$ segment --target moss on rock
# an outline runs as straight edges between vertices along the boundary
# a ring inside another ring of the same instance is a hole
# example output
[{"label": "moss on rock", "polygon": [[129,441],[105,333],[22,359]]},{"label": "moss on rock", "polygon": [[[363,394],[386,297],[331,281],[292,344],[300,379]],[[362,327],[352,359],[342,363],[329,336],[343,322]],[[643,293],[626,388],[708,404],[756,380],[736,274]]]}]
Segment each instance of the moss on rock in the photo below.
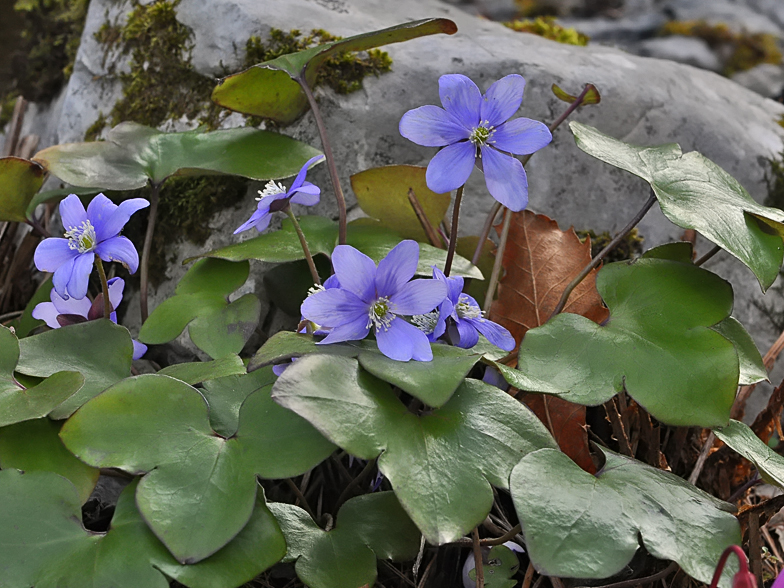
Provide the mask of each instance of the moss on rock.
[{"label": "moss on rock", "polygon": [[[643,245],[644,239],[639,233],[637,228],[633,228],[627,236],[609,253],[603,262],[608,263],[633,259],[640,256],[643,251]],[[582,242],[589,236],[591,240],[591,256],[594,257],[612,240],[613,236],[607,231],[598,234],[591,230],[575,231]]]},{"label": "moss on rock", "polygon": [[518,32],[535,34],[554,41],[565,44],[581,46],[586,46],[590,40],[589,37],[579,32],[573,28],[565,28],[558,24],[553,16],[541,16],[531,20],[515,20],[503,23],[507,27]]}]

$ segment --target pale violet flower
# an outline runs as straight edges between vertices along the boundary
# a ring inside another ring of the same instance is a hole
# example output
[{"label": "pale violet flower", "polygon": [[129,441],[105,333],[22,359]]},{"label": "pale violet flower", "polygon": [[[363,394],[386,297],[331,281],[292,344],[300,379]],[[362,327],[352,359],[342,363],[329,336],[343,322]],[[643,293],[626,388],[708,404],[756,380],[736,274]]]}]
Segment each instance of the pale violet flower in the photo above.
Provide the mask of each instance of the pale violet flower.
[{"label": "pale violet flower", "polygon": [[466,183],[475,165],[484,172],[487,188],[495,199],[513,211],[521,211],[528,204],[528,185],[526,173],[520,161],[508,154],[524,155],[533,153],[549,144],[553,138],[549,129],[541,122],[522,117],[510,120],[520,107],[526,82],[520,75],[509,75],[493,83],[484,95],[472,80],[460,74],[446,74],[439,78],[439,91],[443,108],[432,105],[422,106],[404,113],[399,125],[401,135],[420,145],[431,147],[443,147],[428,164],[426,175],[428,188],[437,193],[451,192]]}]

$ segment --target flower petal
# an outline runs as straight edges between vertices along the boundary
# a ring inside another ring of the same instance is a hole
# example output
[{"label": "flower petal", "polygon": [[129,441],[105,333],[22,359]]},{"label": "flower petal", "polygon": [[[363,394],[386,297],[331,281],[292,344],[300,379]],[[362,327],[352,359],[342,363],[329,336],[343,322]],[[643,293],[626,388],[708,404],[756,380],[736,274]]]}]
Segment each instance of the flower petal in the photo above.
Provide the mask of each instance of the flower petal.
[{"label": "flower petal", "polygon": [[487,121],[490,126],[496,127],[507,120],[516,113],[521,104],[525,87],[525,80],[521,75],[511,74],[493,83],[485,94],[481,103],[480,114],[482,121]]},{"label": "flower petal", "polygon": [[376,298],[376,287],[375,283],[376,271],[376,266],[373,260],[350,245],[339,245],[333,250],[332,261],[335,272],[340,282],[341,287],[353,293],[368,304]]},{"label": "flower petal", "polygon": [[393,295],[408,282],[412,279],[417,269],[419,257],[419,246],[417,242],[412,240],[404,240],[397,245],[379,262],[375,281],[378,297],[384,296],[389,297]]},{"label": "flower petal", "polygon": [[451,301],[451,303],[456,304],[463,289],[464,284],[464,280],[461,276],[453,277],[446,277],[444,273],[440,269],[435,266],[431,266],[433,270],[433,278],[445,283],[447,287],[447,299]]},{"label": "flower petal", "polygon": [[117,261],[126,266],[131,274],[135,273],[138,267],[139,260],[137,251],[129,239],[123,236],[116,236],[98,244],[95,251],[105,262]]},{"label": "flower petal", "polygon": [[419,329],[399,317],[394,317],[388,329],[376,329],[376,338],[379,349],[385,356],[398,361],[406,361],[413,359],[420,361],[431,361],[433,356],[427,336]]},{"label": "flower petal", "polygon": [[368,336],[369,330],[367,316],[361,316],[352,321],[341,325],[331,330],[327,336],[321,341],[316,344],[326,344],[357,340],[361,340]]},{"label": "flower petal", "polygon": [[526,174],[520,161],[511,156],[503,154],[491,147],[482,147],[483,168],[487,187],[491,195],[499,202],[514,212],[522,210],[528,205],[528,186]]},{"label": "flower petal", "polygon": [[92,270],[94,259],[94,254],[90,252],[78,255],[75,259],[72,272],[67,284],[67,291],[68,295],[77,298],[82,298],[86,297],[90,273]]},{"label": "flower petal", "polygon": [[[237,234],[244,231],[254,227],[258,225],[262,220],[264,216],[269,217],[271,216],[268,210],[262,211],[257,209],[248,220],[235,230],[233,234]],[[269,224],[269,220],[267,220],[267,225]]]},{"label": "flower petal", "polygon": [[516,344],[514,339],[508,330],[494,322],[484,318],[476,319],[462,319],[470,324],[478,331],[487,338],[490,343],[506,351],[512,351]]},{"label": "flower petal", "polygon": [[132,340],[133,348],[133,352],[132,359],[137,360],[141,358],[145,354],[148,349],[146,345],[134,339]]},{"label": "flower petal", "polygon": [[67,232],[72,227],[79,226],[88,219],[87,213],[81,201],[77,195],[71,194],[60,202],[59,209],[61,221]]},{"label": "flower petal", "polygon": [[123,297],[124,286],[125,284],[123,278],[116,277],[109,280],[108,282],[109,300],[113,311],[116,310],[122,301]]},{"label": "flower petal", "polygon": [[459,319],[455,321],[459,336],[459,340],[457,343],[453,342],[456,346],[467,349],[476,345],[479,339],[477,330],[472,323],[464,319]]},{"label": "flower petal", "polygon": [[519,118],[509,121],[498,127],[492,137],[491,142],[492,146],[500,150],[520,155],[531,154],[544,147],[552,141],[552,136],[548,127],[541,122],[526,118]]},{"label": "flower petal", "polygon": [[71,261],[79,254],[78,251],[70,248],[68,239],[60,238],[47,238],[39,243],[34,254],[34,262],[38,271],[49,272],[53,272],[66,263]]},{"label": "flower petal", "polygon": [[320,188],[314,185],[309,182],[305,182],[291,197],[290,202],[307,206],[312,206],[318,203],[320,199]]},{"label": "flower petal", "polygon": [[290,196],[302,185],[305,180],[306,174],[310,167],[318,162],[325,160],[325,156],[322,153],[308,160],[299,171],[286,196]]},{"label": "flower petal", "polygon": [[46,325],[53,329],[60,328],[60,325],[56,318],[60,314],[57,310],[52,302],[44,302],[36,305],[31,314],[33,318],[45,321]]},{"label": "flower petal", "polygon": [[54,272],[52,282],[55,290],[62,298],[67,300],[70,296],[67,290],[67,286],[72,274],[76,256],[75,256],[58,267]]},{"label": "flower petal", "polygon": [[53,287],[50,293],[50,299],[56,309],[58,314],[72,314],[87,317],[92,303],[86,296],[80,299],[71,297],[67,299],[61,297]]},{"label": "flower petal", "polygon": [[439,77],[439,94],[445,110],[471,132],[479,123],[482,98],[481,92],[474,82],[464,75],[458,74],[446,74]]},{"label": "flower petal", "polygon": [[133,214],[139,210],[147,207],[151,204],[144,198],[137,198],[126,200],[117,205],[102,194],[98,194],[88,205],[87,215],[96,230],[96,237],[99,243],[118,235]]},{"label": "flower petal", "polygon": [[399,131],[402,136],[419,145],[430,147],[442,147],[468,138],[471,129],[463,125],[445,110],[437,106],[431,105],[426,105],[406,112],[399,122]]},{"label": "flower petal", "polygon": [[335,288],[316,292],[305,299],[301,306],[301,313],[304,318],[326,327],[336,327],[356,320],[361,316],[366,323],[368,319],[368,304],[359,299],[355,294],[347,290],[339,288]]},{"label": "flower petal", "polygon": [[424,314],[431,311],[437,307],[447,298],[447,287],[445,283],[438,280],[426,279],[417,279],[406,284],[389,299],[392,304],[392,313],[406,315]]},{"label": "flower petal", "polygon": [[463,141],[445,147],[435,155],[428,165],[426,173],[426,181],[428,188],[437,193],[441,194],[450,192],[465,184],[473,169],[476,158],[476,147],[470,141]]}]

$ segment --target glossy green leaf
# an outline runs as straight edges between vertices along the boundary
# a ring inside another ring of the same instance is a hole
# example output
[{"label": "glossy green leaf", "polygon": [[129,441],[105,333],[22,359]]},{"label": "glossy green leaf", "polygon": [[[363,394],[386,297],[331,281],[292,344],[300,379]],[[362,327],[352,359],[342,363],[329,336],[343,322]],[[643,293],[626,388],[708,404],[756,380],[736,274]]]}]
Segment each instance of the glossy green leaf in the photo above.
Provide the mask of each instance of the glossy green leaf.
[{"label": "glossy green leaf", "polygon": [[172,175],[232,174],[259,180],[284,178],[297,174],[304,163],[321,152],[312,147],[283,135],[246,127],[206,132],[204,128],[178,133],[167,133],[133,122],[123,122],[109,132],[105,141],[55,145],[36,154],[34,160],[65,182],[77,186],[116,190],[131,190],[144,187],[150,182],[157,185]]},{"label": "glossy green leaf", "polygon": [[234,588],[252,579],[285,555],[285,543],[279,528],[260,494],[250,521],[235,540],[213,556],[195,565],[182,565],[176,562],[145,525],[134,504],[135,482],[128,486],[120,496],[108,533],[95,533],[85,530],[81,523],[80,501],[74,487],[65,478],[49,472],[20,472],[10,469],[0,471],[0,528],[4,529],[0,543],[0,566],[4,588],[67,588],[89,586],[93,588],[166,588],[170,585],[166,575],[191,588]]},{"label": "glossy green leaf", "polygon": [[[733,507],[698,489],[681,478],[602,448],[607,462],[595,477],[584,471],[559,450],[545,449],[527,454],[512,472],[510,480],[511,494],[525,537],[528,554],[538,572],[552,577],[605,578],[620,572],[631,560],[639,546],[639,537],[649,553],[658,558],[677,562],[686,573],[701,582],[709,583],[722,551],[731,544],[739,544],[741,540],[739,524],[732,514]],[[721,586],[728,588],[731,584],[731,571],[725,569]]]},{"label": "glossy green leaf", "polygon": [[671,242],[649,249],[642,254],[642,257],[648,259],[666,259],[683,263],[692,263],[693,257],[693,247],[691,242]]},{"label": "glossy green leaf", "polygon": [[302,508],[282,503],[270,503],[269,508],[280,524],[288,545],[288,551],[284,561],[296,561],[295,569],[300,581],[312,588],[357,588],[374,585],[376,578],[376,558],[399,560],[413,559],[417,554],[420,542],[420,534],[417,528],[411,521],[392,492],[380,492],[356,497],[346,502],[338,512],[335,527],[328,532],[320,528]]},{"label": "glossy green leaf", "polygon": [[739,385],[750,385],[768,379],[767,372],[759,351],[750,335],[739,321],[733,317],[727,318],[711,328],[733,343],[738,354],[740,371],[739,380]]},{"label": "glossy green leaf", "polygon": [[16,157],[2,157],[0,161],[0,221],[21,222],[26,222],[27,218],[26,212],[29,204],[42,185],[46,174],[44,168],[36,162]]},{"label": "glossy green leaf", "polygon": [[142,326],[138,337],[141,342],[148,344],[162,344],[177,338],[182,332],[196,317],[210,314],[228,305],[227,297],[221,294],[205,292],[197,294],[183,294],[174,296],[165,300],[156,307]]},{"label": "glossy green leaf", "polygon": [[214,90],[212,96],[213,101],[226,108],[243,113],[269,118],[282,123],[292,122],[307,110],[307,100],[301,87],[294,79],[302,75],[312,89],[320,68],[327,59],[345,51],[363,51],[391,43],[400,42],[431,34],[442,33],[453,34],[458,29],[452,20],[440,18],[416,21],[327,43],[295,53],[285,55],[254,66],[242,72],[224,78]]},{"label": "glossy green leaf", "polygon": [[688,229],[694,229],[736,257],[752,270],[764,291],[776,280],[784,256],[784,211],[759,205],[737,181],[721,168],[698,152],[683,154],[677,143],[651,147],[636,147],[605,135],[592,127],[571,121],[570,126],[575,136],[578,147],[590,155],[629,172],[647,181],[654,191],[665,216],[678,226]]},{"label": "glossy green leaf", "polygon": [[216,360],[205,362],[193,362],[170,365],[158,372],[159,375],[165,375],[178,379],[191,385],[195,385],[208,380],[242,374],[246,372],[245,366],[241,358],[238,355],[234,354]]},{"label": "glossy green leaf", "polygon": [[246,524],[252,513],[257,490],[256,475],[268,478],[284,478],[302,474],[330,454],[334,447],[300,417],[278,406],[270,399],[268,386],[253,393],[243,403],[236,435],[228,439],[217,435],[210,427],[207,404],[198,391],[181,381],[165,376],[150,374],[126,379],[86,404],[64,426],[61,436],[68,449],[83,461],[96,467],[116,467],[135,474],[145,474],[136,493],[136,503],[150,528],[181,563],[194,563],[207,558],[234,538]]},{"label": "glossy green leaf", "polygon": [[230,376],[204,381],[201,392],[208,402],[210,425],[220,435],[227,438],[232,436],[237,432],[241,407],[248,396],[260,389],[272,385],[276,378],[270,367],[260,369],[248,374]]},{"label": "glossy green leaf", "polygon": [[[490,549],[487,555],[488,563],[483,563],[484,580],[486,588],[516,588],[517,582],[513,577],[519,568],[520,564],[517,554],[505,545],[496,545]],[[476,567],[470,570],[468,575],[471,580],[476,580]]]},{"label": "glossy green leaf", "polygon": [[81,504],[85,503],[96,485],[99,475],[99,470],[86,465],[66,450],[58,435],[62,424],[46,418],[40,418],[0,428],[0,469],[18,469],[26,472],[39,471],[53,472],[70,480],[77,490]]},{"label": "glossy green leaf", "polygon": [[451,197],[449,193],[436,194],[427,187],[425,176],[426,167],[403,165],[391,165],[372,168],[351,176],[351,185],[361,209],[369,216],[379,221],[383,226],[396,232],[403,238],[426,242],[428,238],[410,202],[408,194],[411,189],[432,227],[438,227],[449,207]]},{"label": "glossy green leaf", "polygon": [[390,386],[361,369],[356,360],[339,356],[309,355],[292,364],[278,379],[273,388],[274,400],[305,418],[332,441],[353,455],[362,459],[378,458],[378,467],[391,483],[400,503],[431,544],[437,545],[456,540],[487,517],[493,501],[492,485],[507,488],[509,472],[522,455],[543,447],[556,447],[555,442],[539,420],[526,407],[496,388],[475,380],[466,380],[444,406],[421,416],[411,413],[397,397]]},{"label": "glossy green leaf", "polygon": [[196,317],[189,325],[189,336],[194,344],[213,358],[216,359],[239,353],[242,349],[257,327],[261,310],[261,304],[256,294],[248,293],[226,306],[213,312]]},{"label": "glossy green leaf", "polygon": [[753,463],[765,481],[784,488],[784,457],[775,452],[766,444],[756,436],[750,427],[743,423],[735,420],[731,420],[727,426],[714,428],[713,432],[719,439],[739,454]]},{"label": "glossy green leaf", "polygon": [[658,420],[672,425],[695,426],[719,426],[727,423],[740,375],[738,354],[733,344],[711,328],[727,318],[732,308],[733,299],[730,285],[713,273],[694,266],[662,259],[640,259],[633,263],[620,262],[604,266],[597,275],[597,289],[610,310],[610,319],[604,327],[578,315],[562,313],[541,327],[529,330],[521,343],[517,370],[499,367],[509,383],[523,390],[556,394],[578,404],[599,405],[624,389]]},{"label": "glossy green leaf", "polygon": [[12,321],[9,326],[15,330],[16,338],[23,338],[28,336],[34,329],[45,324],[43,320],[32,318],[32,312],[39,303],[50,301],[50,293],[52,289],[52,275],[49,275],[38,287],[33,296],[25,307],[23,314]]},{"label": "glossy green leaf", "polygon": [[127,329],[103,318],[56,329],[19,340],[20,358],[15,371],[29,376],[48,377],[60,371],[78,371],[84,378],[84,385],[49,413],[50,418],[59,419],[68,417],[83,404],[113,384],[130,375],[133,349],[130,335]]},{"label": "glossy green leaf", "polygon": [[367,371],[417,398],[430,407],[440,407],[449,399],[475,364],[481,359],[482,355],[473,351],[440,344],[431,344],[434,360],[427,362],[402,362],[389,359],[379,351],[375,341],[369,339],[335,344],[319,345],[311,335],[282,331],[270,338],[257,352],[247,366],[251,371],[263,366],[282,363],[312,353],[358,358],[360,363]]}]

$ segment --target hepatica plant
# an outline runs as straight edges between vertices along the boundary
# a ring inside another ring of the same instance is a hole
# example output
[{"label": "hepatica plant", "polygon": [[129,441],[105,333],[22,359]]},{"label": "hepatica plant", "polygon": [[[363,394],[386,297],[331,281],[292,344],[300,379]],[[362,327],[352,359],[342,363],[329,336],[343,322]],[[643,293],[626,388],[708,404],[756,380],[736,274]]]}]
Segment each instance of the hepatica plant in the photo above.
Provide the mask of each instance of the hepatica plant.
[{"label": "hepatica plant", "polygon": [[[578,148],[558,156],[597,159],[646,180],[653,194],[604,250],[591,259],[591,244],[528,207],[528,159],[555,157],[546,147],[572,112],[600,103],[599,89],[589,83],[573,95],[554,85],[552,103],[528,103],[532,111],[547,112],[564,100],[563,114],[548,125],[518,115],[526,83],[524,65],[481,88],[461,71],[445,72],[437,81],[442,106],[401,104],[399,130],[404,139],[439,149],[426,166],[392,165],[367,170],[339,169],[313,88],[327,68],[385,58],[377,46],[457,30],[449,19],[429,19],[341,38],[278,57],[222,79],[212,96],[219,106],[286,124],[313,115],[319,147],[255,128],[167,133],[126,121],[100,142],[51,146],[29,160],[0,158],[0,220],[32,226],[17,254],[37,243],[33,260],[43,282],[31,299],[0,319],[0,581],[3,588],[164,588],[172,582],[192,588],[233,588],[246,585],[352,588],[405,585],[436,588],[463,576],[465,586],[531,586],[549,575],[553,586],[614,584],[619,573],[643,583],[708,583],[726,547],[741,555],[741,527],[751,530],[750,550],[760,550],[759,520],[773,504],[744,509],[745,491],[759,479],[784,487],[784,459],[773,449],[782,396],[778,391],[751,427],[740,421],[748,389],[768,375],[751,337],[733,315],[733,286],[702,265],[721,250],[745,263],[764,290],[774,282],[784,257],[784,211],[759,205],[720,167],[699,153],[683,154],[677,145],[633,146],[574,121],[570,126]],[[148,274],[160,188],[170,175],[238,175],[258,183],[255,208],[233,234],[214,233],[215,247],[182,261],[187,267],[175,286],[161,285],[148,312]],[[662,244],[633,259],[607,263],[607,256],[657,202],[668,219],[716,244],[713,251],[696,258],[691,243]],[[465,182],[478,166],[488,189],[471,197],[496,200],[479,236],[457,235]],[[64,194],[38,191],[47,172],[70,185],[54,219],[42,204]],[[133,214],[149,206],[146,236],[136,246],[120,232]],[[340,171],[351,176],[358,207],[349,223]],[[117,500],[91,492],[108,475],[125,488]],[[323,195],[336,205],[337,221],[311,212]],[[781,563],[751,551],[772,578]],[[323,161],[329,185],[306,175]],[[730,588],[733,562],[713,585]],[[286,213],[279,228],[271,223],[274,212]],[[62,225],[61,235],[50,237],[45,228]],[[150,200],[127,192],[147,188]],[[504,222],[492,231],[498,211]]]}]

